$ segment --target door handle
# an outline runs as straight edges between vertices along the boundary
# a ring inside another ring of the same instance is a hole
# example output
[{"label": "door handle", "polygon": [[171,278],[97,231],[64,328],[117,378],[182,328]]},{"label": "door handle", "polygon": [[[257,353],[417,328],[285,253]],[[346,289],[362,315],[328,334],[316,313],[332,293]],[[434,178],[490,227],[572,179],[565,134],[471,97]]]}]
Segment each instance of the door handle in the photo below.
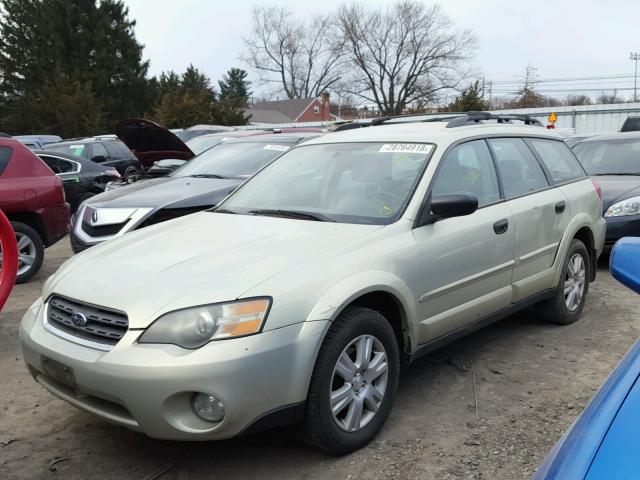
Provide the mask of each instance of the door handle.
[{"label": "door handle", "polygon": [[507,219],[503,219],[494,223],[493,226],[494,232],[497,234],[501,234],[507,232],[508,228],[508,221]]},{"label": "door handle", "polygon": [[555,204],[555,210],[556,214],[560,214],[564,212],[566,204],[565,201],[561,201]]}]

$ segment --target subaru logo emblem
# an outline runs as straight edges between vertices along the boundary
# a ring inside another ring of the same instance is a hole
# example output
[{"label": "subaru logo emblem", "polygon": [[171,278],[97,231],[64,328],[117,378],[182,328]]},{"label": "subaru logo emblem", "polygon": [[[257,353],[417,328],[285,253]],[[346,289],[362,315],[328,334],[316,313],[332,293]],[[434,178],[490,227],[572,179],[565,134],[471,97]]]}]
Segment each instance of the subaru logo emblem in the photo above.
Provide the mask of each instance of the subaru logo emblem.
[{"label": "subaru logo emblem", "polygon": [[91,219],[94,224],[98,222],[98,211],[96,210],[94,210],[92,214],[92,215]]},{"label": "subaru logo emblem", "polygon": [[70,318],[74,325],[78,326],[79,327],[83,327],[87,325],[88,321],[85,315],[81,313],[77,312],[73,312],[75,313],[72,313]]}]

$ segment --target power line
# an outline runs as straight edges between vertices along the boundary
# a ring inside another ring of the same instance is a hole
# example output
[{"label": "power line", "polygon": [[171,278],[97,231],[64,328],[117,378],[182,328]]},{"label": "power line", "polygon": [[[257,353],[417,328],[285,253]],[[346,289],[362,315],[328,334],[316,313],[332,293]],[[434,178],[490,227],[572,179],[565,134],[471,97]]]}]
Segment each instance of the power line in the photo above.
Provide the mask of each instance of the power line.
[{"label": "power line", "polygon": [[[600,80],[616,79],[627,78],[634,78],[634,73],[630,73],[628,74],[615,74],[596,76],[574,77],[555,78],[539,79],[536,80],[535,83],[564,82],[569,81]],[[520,78],[515,79],[491,80],[495,84],[515,84],[522,83],[522,79]]]}]

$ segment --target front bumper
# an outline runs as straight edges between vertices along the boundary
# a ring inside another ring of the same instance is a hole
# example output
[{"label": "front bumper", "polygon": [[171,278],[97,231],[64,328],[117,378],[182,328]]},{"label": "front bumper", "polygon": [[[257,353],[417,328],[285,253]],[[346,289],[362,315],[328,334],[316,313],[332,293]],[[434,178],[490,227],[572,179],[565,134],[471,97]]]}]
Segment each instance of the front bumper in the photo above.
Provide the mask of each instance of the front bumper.
[{"label": "front bumper", "polygon": [[[304,322],[242,338],[213,342],[197,350],[186,350],[173,345],[137,344],[141,330],[130,330],[110,352],[103,352],[70,342],[44,329],[42,319],[44,308],[39,304],[27,310],[20,328],[20,338],[25,362],[34,378],[51,393],[76,406],[110,421],[156,438],[179,440],[207,440],[233,437],[249,429],[255,421],[268,413],[304,402],[317,352],[329,322]],[[200,420],[191,409],[191,398],[194,392],[204,392],[220,398],[225,404],[225,418],[216,424]],[[71,369],[73,382],[59,381],[48,374],[43,362],[56,362]]]},{"label": "front bumper", "polygon": [[606,226],[605,249],[611,249],[618,239],[628,236],[632,236],[636,237],[640,236],[640,215],[632,215],[634,216],[611,217],[606,217]]}]

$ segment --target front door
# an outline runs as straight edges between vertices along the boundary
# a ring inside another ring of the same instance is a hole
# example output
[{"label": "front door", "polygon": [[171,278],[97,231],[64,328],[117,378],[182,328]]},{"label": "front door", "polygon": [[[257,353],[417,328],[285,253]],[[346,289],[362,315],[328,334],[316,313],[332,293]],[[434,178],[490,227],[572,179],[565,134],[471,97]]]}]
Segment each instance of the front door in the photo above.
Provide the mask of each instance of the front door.
[{"label": "front door", "polygon": [[496,171],[485,140],[476,140],[458,145],[449,151],[441,162],[432,185],[430,196],[464,192],[474,194],[478,199],[479,209],[471,215],[444,219],[413,229],[417,253],[414,285],[419,285],[417,310],[421,320],[418,329],[419,343],[426,343],[489,315],[509,305],[512,296],[511,281],[513,264],[514,234],[510,207],[502,201]]}]

